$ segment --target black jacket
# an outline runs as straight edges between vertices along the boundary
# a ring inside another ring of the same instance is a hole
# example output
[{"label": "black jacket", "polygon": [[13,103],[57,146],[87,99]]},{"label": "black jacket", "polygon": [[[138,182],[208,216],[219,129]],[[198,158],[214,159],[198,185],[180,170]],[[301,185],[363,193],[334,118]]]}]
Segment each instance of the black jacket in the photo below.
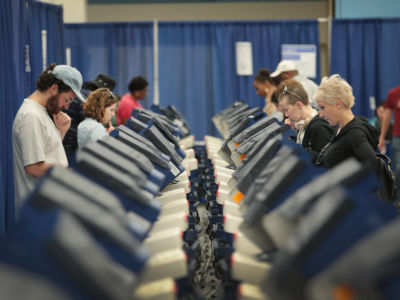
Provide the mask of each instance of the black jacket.
[{"label": "black jacket", "polygon": [[329,143],[332,137],[333,133],[333,129],[326,120],[316,115],[309,123],[306,128],[305,131],[302,143],[303,147],[310,152],[314,157],[318,155],[325,145]]},{"label": "black jacket", "polygon": [[367,118],[358,116],[345,125],[337,135],[335,134],[323,154],[321,162],[326,167],[331,168],[350,157],[354,157],[363,164],[370,165],[372,168],[377,169],[376,151],[379,140],[379,133],[376,128],[369,124]]}]

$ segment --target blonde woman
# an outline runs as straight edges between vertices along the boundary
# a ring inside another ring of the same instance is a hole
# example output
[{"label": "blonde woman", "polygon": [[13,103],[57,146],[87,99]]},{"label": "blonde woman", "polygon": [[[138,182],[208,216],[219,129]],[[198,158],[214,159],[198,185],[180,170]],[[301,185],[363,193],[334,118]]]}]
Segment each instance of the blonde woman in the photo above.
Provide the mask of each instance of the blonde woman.
[{"label": "blonde woman", "polygon": [[329,77],[324,77],[314,97],[320,109],[319,113],[321,117],[325,118],[331,126],[337,126],[333,137],[329,144],[325,147],[317,159],[316,163],[321,164],[329,168],[336,165],[350,157],[353,157],[364,164],[370,165],[377,170],[376,150],[377,150],[379,134],[376,128],[370,125],[365,117],[359,116],[354,116],[351,108],[354,106],[354,97],[352,88],[346,80],[336,74]]}]

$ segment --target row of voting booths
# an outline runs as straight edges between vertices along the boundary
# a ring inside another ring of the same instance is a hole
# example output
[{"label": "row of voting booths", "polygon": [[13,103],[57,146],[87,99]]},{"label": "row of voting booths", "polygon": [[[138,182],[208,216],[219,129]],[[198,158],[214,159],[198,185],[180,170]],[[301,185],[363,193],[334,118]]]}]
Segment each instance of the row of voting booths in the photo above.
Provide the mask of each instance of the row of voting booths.
[{"label": "row of voting booths", "polygon": [[213,117],[213,121],[223,138],[206,137],[206,146],[208,155],[215,165],[215,178],[219,186],[215,202],[222,206],[223,222],[214,226],[216,232],[220,231],[214,244],[220,252],[218,259],[221,266],[228,265],[224,270],[226,280],[238,285],[237,299],[311,300],[372,299],[397,299],[400,294],[399,286],[400,271],[397,260],[398,249],[396,236],[400,229],[400,221],[394,203],[380,199],[377,195],[381,184],[375,173],[354,159],[350,159],[329,170],[315,166],[309,153],[290,138],[296,134],[287,126],[242,102],[237,102]]},{"label": "row of voting booths", "polygon": [[398,299],[400,294],[400,243],[397,238],[400,227],[397,210],[392,202],[380,200],[377,195],[380,182],[374,173],[352,158],[329,170],[315,166],[309,153],[290,138],[295,134],[290,127],[239,101],[214,116],[212,120],[222,137],[205,136],[203,141],[196,141],[190,133],[190,122],[174,107],[154,106],[150,109],[135,109],[126,124],[119,126],[105,139],[90,143],[76,153],[76,164],[70,169],[54,167],[42,178],[21,209],[19,222],[2,241],[0,252],[0,292],[3,299],[111,299],[115,300],[136,299],[182,299],[367,300]]},{"label": "row of voting booths", "polygon": [[189,178],[192,171],[198,169],[193,148],[194,140],[187,122],[174,106],[166,107],[155,107],[151,110],[133,110],[131,119],[124,125],[118,126],[109,137],[89,144],[77,152],[75,165],[70,169],[53,167],[30,194],[20,212],[20,221],[2,242],[0,261],[3,280],[1,284],[1,299],[111,299],[115,300],[130,299],[176,299],[183,293],[190,294],[191,285],[188,279],[188,263],[191,259],[189,251],[184,251],[196,237],[194,227],[196,215],[193,202],[189,202],[190,183]]}]

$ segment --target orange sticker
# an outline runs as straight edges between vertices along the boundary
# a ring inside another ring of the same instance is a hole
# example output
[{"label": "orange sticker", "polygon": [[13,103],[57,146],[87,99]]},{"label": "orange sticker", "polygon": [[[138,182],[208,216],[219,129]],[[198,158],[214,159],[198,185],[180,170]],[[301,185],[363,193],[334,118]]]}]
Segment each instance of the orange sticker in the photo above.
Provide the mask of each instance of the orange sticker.
[{"label": "orange sticker", "polygon": [[333,294],[335,300],[352,300],[356,299],[356,294],[354,290],[351,286],[344,284],[338,286],[334,289]]},{"label": "orange sticker", "polygon": [[239,191],[233,196],[233,200],[237,203],[240,203],[242,199],[243,199],[245,195]]}]

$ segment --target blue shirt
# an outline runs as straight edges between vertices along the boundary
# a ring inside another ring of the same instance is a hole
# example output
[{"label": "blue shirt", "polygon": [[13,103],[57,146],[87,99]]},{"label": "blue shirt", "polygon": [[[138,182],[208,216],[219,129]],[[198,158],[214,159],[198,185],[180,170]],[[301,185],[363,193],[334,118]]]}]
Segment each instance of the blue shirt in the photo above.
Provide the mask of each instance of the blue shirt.
[{"label": "blue shirt", "polygon": [[95,120],[91,118],[87,118],[79,124],[78,129],[78,147],[81,148],[85,146],[88,143],[92,141],[96,141],[100,139],[102,139],[106,136],[108,136],[108,133],[106,129],[102,124]]}]

